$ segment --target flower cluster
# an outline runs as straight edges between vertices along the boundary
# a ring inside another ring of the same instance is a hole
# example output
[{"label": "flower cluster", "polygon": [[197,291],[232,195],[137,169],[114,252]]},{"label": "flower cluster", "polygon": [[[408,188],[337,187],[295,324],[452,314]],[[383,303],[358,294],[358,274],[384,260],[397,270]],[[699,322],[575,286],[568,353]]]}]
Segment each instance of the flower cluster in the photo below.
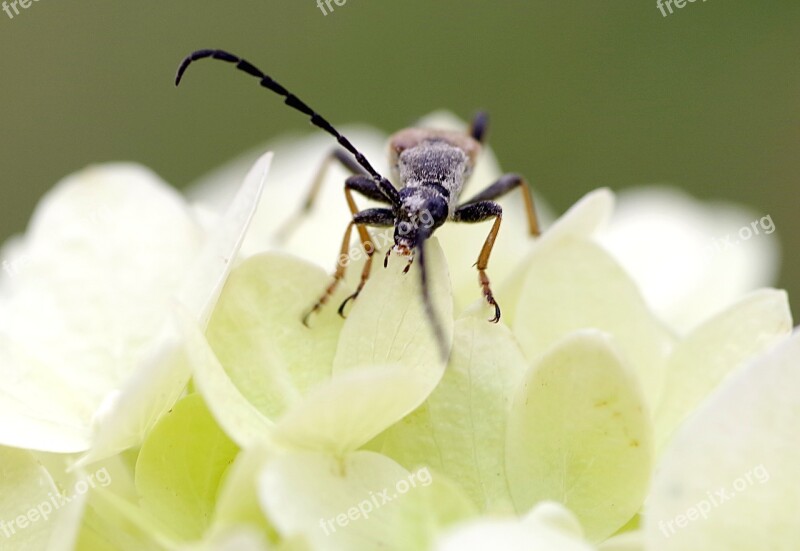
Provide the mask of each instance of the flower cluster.
[{"label": "flower cluster", "polygon": [[[320,202],[282,245],[272,239],[294,214],[328,141],[316,137],[275,143],[272,154],[245,157],[200,182],[183,198],[149,171],[130,164],[91,167],[64,180],[42,200],[26,234],[7,243],[0,254],[16,269],[0,278],[0,457],[0,520],[17,527],[13,533],[0,532],[0,548],[40,549],[326,550],[462,551],[466,550],[649,551],[793,549],[800,537],[800,447],[795,433],[800,422],[800,336],[793,333],[786,293],[768,287],[776,257],[771,237],[713,256],[701,254],[709,239],[754,218],[738,208],[706,206],[669,189],[639,190],[619,198],[604,188],[588,194],[555,220],[544,207],[545,232],[536,240],[527,238],[522,207],[509,198],[489,268],[504,321],[490,325],[473,266],[488,227],[444,225],[428,243],[431,294],[452,351],[443,362],[420,298],[419,279],[400,262],[373,269],[370,280],[343,320],[329,307],[303,326],[302,315],[326,286],[348,215],[336,169],[323,184]],[[13,520],[102,468],[109,482],[78,494],[44,520],[21,528]],[[487,149],[470,184],[474,191],[500,175],[496,162]],[[376,160],[384,137],[372,130],[352,129],[353,138]],[[332,302],[342,301],[357,284],[363,260],[351,259],[348,276]],[[449,116],[437,113],[428,124],[457,125]]]}]

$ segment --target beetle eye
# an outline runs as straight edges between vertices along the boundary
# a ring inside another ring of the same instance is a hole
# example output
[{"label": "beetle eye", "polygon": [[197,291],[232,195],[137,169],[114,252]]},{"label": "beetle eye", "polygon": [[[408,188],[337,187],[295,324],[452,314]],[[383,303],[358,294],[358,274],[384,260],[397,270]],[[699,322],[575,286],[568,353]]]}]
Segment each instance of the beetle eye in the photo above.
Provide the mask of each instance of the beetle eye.
[{"label": "beetle eye", "polygon": [[427,216],[428,220],[422,220],[422,215],[420,218],[426,226],[435,228],[441,226],[446,220],[449,212],[447,203],[444,199],[437,197],[428,200],[423,211]]}]

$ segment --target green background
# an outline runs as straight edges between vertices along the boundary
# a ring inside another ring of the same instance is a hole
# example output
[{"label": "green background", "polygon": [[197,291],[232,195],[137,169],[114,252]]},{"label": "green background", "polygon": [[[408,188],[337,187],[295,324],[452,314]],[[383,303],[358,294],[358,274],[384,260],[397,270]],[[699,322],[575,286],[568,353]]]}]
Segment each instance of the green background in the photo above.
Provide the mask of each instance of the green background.
[{"label": "green background", "polygon": [[701,198],[724,198],[751,205],[760,215],[770,214],[778,230],[767,238],[781,240],[784,256],[780,285],[791,291],[795,312],[800,304],[800,219],[796,211],[800,154],[800,1],[698,0],[664,18],[652,0],[513,2],[402,0],[380,2],[350,1],[324,17],[313,0],[239,2],[38,0],[12,20],[0,11],[0,166],[2,170],[1,240],[23,229],[38,198],[64,175],[97,161],[137,160],[180,187],[231,157],[282,132],[308,128],[301,116],[229,69],[208,66],[192,74],[192,84],[176,91],[171,84],[177,63],[187,52],[204,47],[227,48],[259,64],[337,124],[363,120],[391,132],[432,110],[445,107],[466,118],[480,107],[491,111],[490,140],[504,168],[526,174],[559,212],[598,185],[617,189],[649,183],[672,183]]}]

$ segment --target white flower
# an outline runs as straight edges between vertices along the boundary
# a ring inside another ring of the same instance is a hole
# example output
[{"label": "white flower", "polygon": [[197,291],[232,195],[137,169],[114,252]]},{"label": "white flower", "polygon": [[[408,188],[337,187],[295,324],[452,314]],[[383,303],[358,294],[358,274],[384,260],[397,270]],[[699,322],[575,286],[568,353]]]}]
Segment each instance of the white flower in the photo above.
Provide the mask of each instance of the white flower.
[{"label": "white flower", "polygon": [[730,203],[701,202],[674,188],[662,187],[642,187],[620,192],[611,225],[599,238],[633,277],[648,302],[657,314],[678,332],[685,333],[698,324],[735,303],[739,298],[749,291],[774,284],[777,273],[779,249],[771,217]]},{"label": "white flower", "polygon": [[[168,327],[174,300],[181,300],[200,323],[207,318],[254,210],[268,158],[251,174],[225,221],[209,237],[200,229],[184,199],[149,171],[136,165],[103,165],[89,168],[63,180],[40,203],[27,233],[6,248],[9,260],[19,267],[0,282],[0,351],[4,373],[0,395],[0,444],[65,454],[91,450],[95,460],[140,443],[145,430],[176,400],[188,378],[188,372],[169,366],[169,358],[176,349],[174,333]],[[104,422],[113,417],[112,427]]]},{"label": "white flower", "polygon": [[647,551],[665,551],[695,549],[714,551],[746,551],[757,549],[784,551],[795,549],[800,538],[800,518],[797,513],[800,502],[800,447],[797,436],[800,419],[800,334],[796,333],[753,361],[719,387],[693,414],[679,431],[660,462],[647,503],[644,520],[645,543]]},{"label": "white flower", "polygon": [[[419,277],[403,276],[400,262],[376,268],[344,321],[329,307],[303,327],[301,317],[330,280],[325,268],[333,265],[349,215],[342,194],[343,171],[332,169],[316,206],[285,245],[272,237],[294,214],[330,141],[318,136],[275,145],[277,160],[249,234],[244,234],[259,198],[265,159],[244,176],[250,158],[223,169],[195,188],[193,210],[141,168],[109,167],[68,179],[41,207],[26,238],[5,248],[11,269],[0,287],[0,350],[15,369],[0,391],[0,419],[22,423],[0,429],[0,444],[67,454],[59,457],[0,447],[13,475],[1,481],[0,520],[18,515],[25,502],[6,497],[21,491],[33,503],[99,465],[113,473],[113,485],[95,489],[49,521],[14,536],[69,549],[77,538],[84,547],[99,539],[121,549],[383,550],[522,549],[627,551],[687,549],[790,549],[798,539],[798,448],[791,431],[800,423],[798,366],[800,353],[784,291],[752,288],[769,276],[769,239],[754,241],[730,258],[696,256],[698,245],[732,231],[730,209],[707,208],[665,191],[631,196],[614,215],[614,195],[608,190],[594,190],[556,220],[544,214],[544,235],[528,239],[520,200],[506,198],[503,226],[488,269],[504,318],[491,325],[472,265],[489,228],[447,223],[427,244],[431,293],[453,353],[445,366],[420,299]],[[465,196],[493,181],[501,173],[487,150]],[[381,134],[363,129],[348,133],[378,166]],[[717,274],[737,266],[747,274],[723,289],[710,289]],[[354,288],[361,268],[355,260],[334,304]],[[86,452],[72,474],[59,474],[74,452]],[[710,498],[720,486],[738,493],[719,504]],[[103,198],[109,215],[85,214]],[[429,120],[439,125],[459,125],[441,113]],[[241,241],[245,259],[230,270]],[[192,390],[181,398],[191,374]]]}]

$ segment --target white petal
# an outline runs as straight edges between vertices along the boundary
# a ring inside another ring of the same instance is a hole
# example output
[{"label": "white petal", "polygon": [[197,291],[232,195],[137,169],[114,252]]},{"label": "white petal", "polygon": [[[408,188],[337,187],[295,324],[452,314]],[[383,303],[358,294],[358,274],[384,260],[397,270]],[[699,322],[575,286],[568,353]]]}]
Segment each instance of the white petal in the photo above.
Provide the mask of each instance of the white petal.
[{"label": "white petal", "polygon": [[209,527],[223,477],[239,452],[238,448],[218,426],[208,410],[202,396],[198,394],[191,394],[178,401],[170,411],[164,415],[147,435],[137,455],[135,470],[135,486],[137,491],[140,514],[153,519],[169,529],[170,534],[178,539],[187,540],[200,539]]},{"label": "white petal", "polygon": [[640,508],[647,490],[653,458],[652,428],[639,387],[628,367],[607,336],[595,331],[583,331],[565,338],[532,367],[519,389],[511,408],[506,438],[506,470],[509,488],[517,510],[524,510],[543,500],[555,500],[568,506],[580,520],[590,540],[601,541],[623,526]]},{"label": "white petal", "polygon": [[459,526],[441,538],[434,551],[485,551],[489,549],[508,551],[592,551],[591,546],[570,534],[561,531],[544,523],[536,522],[521,522],[517,520],[503,520],[486,518]]},{"label": "white petal", "polygon": [[636,531],[632,532],[627,532],[613,536],[599,545],[598,551],[646,551],[643,535],[642,531]]},{"label": "white petal", "polygon": [[284,537],[302,535],[310,542],[313,549],[321,551],[355,551],[381,549],[402,551],[407,548],[402,540],[397,540],[394,534],[387,533],[386,528],[404,496],[399,492],[398,483],[410,484],[406,492],[413,492],[409,481],[410,473],[386,457],[370,452],[359,451],[340,458],[317,453],[296,453],[279,457],[270,462],[259,477],[258,489],[262,506],[277,530]]},{"label": "white petal", "polygon": [[184,312],[179,312],[184,336],[185,353],[193,375],[193,381],[201,395],[204,397],[209,410],[226,434],[243,449],[265,442],[271,437],[272,422],[255,407],[241,394],[220,363],[194,320]]},{"label": "white petal", "polygon": [[[145,434],[179,397],[189,379],[190,370],[182,354],[182,338],[165,304],[158,339],[149,349],[146,356],[113,403],[111,408],[95,418],[96,429],[92,451],[81,459],[79,465],[109,456],[141,442]],[[228,275],[258,203],[271,160],[271,154],[267,153],[257,161],[245,179],[239,192],[215,231],[194,260],[183,284],[176,292],[178,301],[203,327],[207,321]]]},{"label": "white petal", "polygon": [[66,383],[24,349],[4,336],[0,335],[0,375],[4,384],[0,388],[0,436],[3,441],[24,449],[47,449],[66,453],[84,450],[89,446],[91,435],[90,425],[87,421],[91,414],[81,395],[65,391]]},{"label": "white petal", "polygon": [[373,366],[367,369],[344,373],[315,389],[286,413],[275,426],[275,437],[280,442],[300,448],[325,451],[339,455],[358,448],[412,411],[423,402],[432,389],[429,379],[420,376],[402,364],[383,367]]},{"label": "white petal", "polygon": [[231,529],[215,533],[207,537],[202,541],[176,547],[177,551],[268,551],[272,548],[265,539],[264,535],[257,531],[247,528],[239,528],[237,529]]},{"label": "white petal", "polygon": [[180,290],[178,299],[199,321],[201,326],[206,326],[228,275],[250,228],[257,211],[274,156],[272,152],[267,152],[258,158],[245,177],[239,190],[215,230],[211,240],[204,246],[199,257],[195,260],[194,273]]},{"label": "white petal", "polygon": [[[159,327],[172,294],[176,291],[201,243],[201,235],[178,194],[147,170],[134,165],[106,165],[93,167],[66,178],[40,202],[24,242],[25,263],[19,267],[18,273],[4,281],[4,300],[0,308],[0,334],[17,349],[11,353],[16,360],[30,363],[15,368],[31,374],[4,386],[5,403],[0,408],[16,416],[32,416],[46,422],[66,425],[66,434],[84,431],[90,427],[91,417],[109,392],[122,386],[159,336]],[[51,442],[43,435],[26,435],[23,442],[11,423],[0,422],[0,442],[54,451],[78,451],[86,447],[85,438],[73,438],[68,442]],[[29,405],[30,413],[23,413],[12,400],[39,394],[39,399]],[[65,416],[53,418],[54,404],[65,404],[68,395],[69,404]]]},{"label": "white petal", "polygon": [[29,452],[10,448],[0,447],[0,524],[0,549],[46,549],[56,551],[66,551],[72,548],[76,539],[86,496],[85,491],[79,494],[72,485],[65,489],[64,499],[59,497],[60,492],[49,473]]},{"label": "white petal", "polygon": [[664,389],[654,416],[657,436],[657,449],[661,450],[675,429],[724,378],[749,360],[789,335],[792,329],[792,318],[789,310],[788,297],[784,291],[765,289],[748,295],[727,310],[697,327],[684,339],[677,344],[670,356],[665,371]]},{"label": "white petal", "polygon": [[333,368],[334,375],[347,371],[375,365],[402,363],[412,372],[429,381],[432,389],[442,376],[446,363],[443,359],[442,344],[448,352],[452,342],[453,314],[448,266],[437,240],[434,236],[425,243],[429,290],[435,314],[439,321],[445,342],[437,341],[432,322],[423,304],[418,261],[407,274],[402,273],[408,260],[393,254],[389,259],[389,265],[386,269],[378,261],[374,262],[370,279],[349,313],[341,333]]},{"label": "white petal", "polygon": [[615,196],[608,188],[600,188],[588,193],[578,201],[563,215],[558,219],[542,238],[542,244],[555,244],[562,239],[570,237],[585,238],[593,236],[606,225],[610,218],[615,204]]},{"label": "white petal", "polygon": [[333,364],[333,376],[330,382],[311,392],[278,423],[276,429],[283,440],[302,447],[339,453],[359,447],[422,404],[441,379],[446,367],[442,346],[449,352],[453,327],[448,274],[441,249],[434,237],[425,246],[431,296],[446,342],[441,344],[437,339],[422,301],[418,263],[406,274],[402,273],[406,260],[393,255],[388,268],[376,266],[368,283],[354,305],[342,329]]},{"label": "white petal", "polygon": [[534,360],[550,346],[571,332],[582,329],[598,329],[612,335],[630,361],[649,404],[653,406],[662,383],[664,361],[671,342],[671,337],[649,310],[626,273],[603,248],[588,240],[564,238],[550,246],[536,249],[530,260],[513,325],[515,336],[529,359]]},{"label": "white petal", "polygon": [[[563,240],[571,238],[588,239],[606,222],[611,215],[614,203],[614,196],[608,189],[602,188],[589,193],[578,201],[549,227],[535,243],[534,251],[529,252],[506,279],[499,279],[499,285],[494,286],[495,296],[501,306],[505,322],[515,319],[520,295],[532,260],[539,251],[556,246]],[[470,307],[470,311],[480,308],[485,308],[485,301],[481,298]]]},{"label": "white petal", "polygon": [[[327,308],[311,319],[308,327],[302,324],[303,316],[321,291],[329,284],[330,279],[321,269],[298,258],[273,252],[251,256],[234,270],[230,276],[206,332],[206,337],[215,355],[239,393],[266,417],[275,420],[310,389],[329,378],[342,323],[334,308]],[[219,389],[213,388],[206,396],[210,401]],[[344,299],[342,295],[333,295],[333,305]]]},{"label": "white petal", "polygon": [[651,187],[621,192],[612,223],[602,241],[634,278],[648,301],[660,315],[679,331],[686,331],[706,318],[730,305],[744,293],[774,283],[779,253],[771,217],[730,204],[704,204],[675,189]]},{"label": "white petal", "polygon": [[573,535],[579,538],[583,537],[583,529],[577,517],[568,509],[558,502],[548,501],[541,501],[534,506],[523,518],[523,522],[549,526],[567,534]]},{"label": "white petal", "polygon": [[505,428],[512,397],[528,365],[508,328],[500,324],[492,324],[482,318],[466,317],[456,323],[453,351],[444,377],[422,406],[393,426],[382,435],[380,451],[409,468],[423,464],[445,473],[456,481],[482,510],[499,511],[513,510],[505,472]]},{"label": "white petal", "polygon": [[800,446],[797,442],[800,419],[800,333],[796,333],[726,381],[695,413],[676,434],[660,463],[646,507],[644,529],[648,551],[682,551],[693,548],[709,551],[795,550],[800,539]]},{"label": "white petal", "polygon": [[220,485],[210,531],[217,532],[240,526],[245,526],[262,529],[265,533],[271,529],[261,509],[258,494],[257,481],[259,474],[269,457],[269,452],[264,448],[255,447],[240,451]]}]

